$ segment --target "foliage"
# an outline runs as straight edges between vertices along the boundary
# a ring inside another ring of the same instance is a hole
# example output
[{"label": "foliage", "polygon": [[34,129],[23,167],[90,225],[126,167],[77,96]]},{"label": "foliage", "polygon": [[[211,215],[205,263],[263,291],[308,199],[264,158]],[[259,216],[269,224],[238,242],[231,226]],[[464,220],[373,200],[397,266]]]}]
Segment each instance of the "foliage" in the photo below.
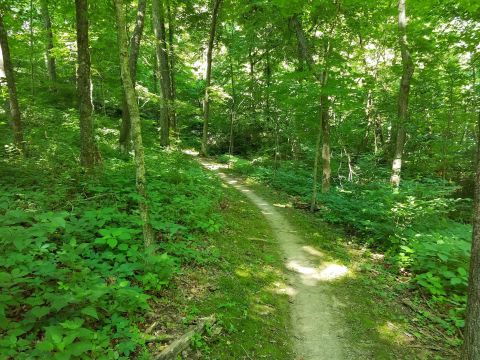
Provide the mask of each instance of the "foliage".
[{"label": "foliage", "polygon": [[[469,221],[470,213],[464,208],[470,208],[471,200],[455,198],[458,187],[440,180],[430,179],[404,180],[400,191],[395,192],[387,182],[381,179],[368,178],[368,162],[361,167],[365,170],[363,179],[357,178],[355,182],[346,182],[336,177],[338,186],[328,193],[318,195],[319,209],[316,215],[327,222],[341,226],[364,243],[377,250],[386,251],[389,260],[397,270],[412,272],[412,281],[426,290],[432,297],[433,302],[447,307],[449,312],[448,319],[453,326],[463,327],[463,314],[466,303],[466,288],[468,277],[468,263],[470,254],[471,228]],[[267,184],[294,197],[299,201],[308,202],[311,189],[311,174],[300,165],[284,161],[277,170],[270,167],[267,161],[264,166],[242,159],[224,156],[219,160],[230,163],[230,170]]]},{"label": "foliage", "polygon": [[[17,359],[44,358],[51,356],[55,359],[84,358],[98,358],[125,359],[140,355],[145,347],[145,336],[141,333],[146,311],[151,311],[151,305],[184,263],[203,263],[216,260],[216,252],[203,237],[220,229],[222,221],[215,208],[221,197],[218,182],[191,159],[177,151],[166,153],[147,151],[147,162],[150,168],[150,202],[153,224],[160,240],[154,248],[144,249],[142,245],[141,222],[138,214],[133,163],[122,159],[115,148],[116,136],[109,136],[111,119],[101,117],[98,132],[104,134],[100,146],[113,157],[106,159],[94,178],[86,176],[75,166],[74,152],[64,150],[77,143],[77,113],[72,110],[64,113],[51,109],[33,108],[49,135],[39,131],[30,131],[31,153],[30,158],[5,157],[0,163],[2,182],[0,190],[0,254],[4,260],[0,266],[0,285],[3,290],[0,300],[0,354]],[[27,125],[35,127],[35,119]]]}]

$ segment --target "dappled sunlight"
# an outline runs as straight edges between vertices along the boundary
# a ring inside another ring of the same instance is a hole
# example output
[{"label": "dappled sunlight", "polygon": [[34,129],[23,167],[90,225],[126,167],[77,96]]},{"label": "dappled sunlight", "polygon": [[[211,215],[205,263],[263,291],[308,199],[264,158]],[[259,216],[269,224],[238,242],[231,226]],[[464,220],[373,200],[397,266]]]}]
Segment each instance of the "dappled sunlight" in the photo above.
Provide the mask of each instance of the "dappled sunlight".
[{"label": "dappled sunlight", "polygon": [[259,315],[268,315],[274,312],[275,308],[270,305],[266,304],[253,304],[251,308],[251,310],[255,313]]},{"label": "dappled sunlight", "polygon": [[386,341],[395,343],[397,345],[404,345],[414,340],[414,337],[410,334],[404,331],[404,330],[401,326],[390,321],[386,321],[383,325],[378,325],[376,329],[380,337],[381,338]]},{"label": "dappled sunlight", "polygon": [[282,282],[277,282],[279,281],[272,283],[272,286],[268,290],[276,294],[283,295],[287,295],[291,297],[294,297],[299,292],[291,286]]},{"label": "dappled sunlight", "polygon": [[295,260],[290,260],[287,264],[288,269],[295,272],[299,273],[305,285],[314,285],[318,282],[323,281],[330,281],[344,277],[348,274],[348,269],[346,266],[332,263],[330,264],[325,264],[318,268],[307,265],[302,264]]},{"label": "dappled sunlight", "polygon": [[235,274],[240,277],[244,278],[248,278],[252,277],[252,275],[250,271],[244,267],[240,267],[235,270]]},{"label": "dappled sunlight", "polygon": [[191,149],[185,149],[181,151],[183,152],[181,153],[187,154],[185,155],[193,156],[195,157],[199,155],[199,152],[195,150]]},{"label": "dappled sunlight", "polygon": [[316,249],[311,246],[303,246],[302,249],[309,254],[315,256],[319,257],[323,257],[324,255],[323,253]]},{"label": "dappled sunlight", "polygon": [[292,204],[290,203],[282,204],[278,203],[274,203],[273,206],[281,208],[292,208]]}]

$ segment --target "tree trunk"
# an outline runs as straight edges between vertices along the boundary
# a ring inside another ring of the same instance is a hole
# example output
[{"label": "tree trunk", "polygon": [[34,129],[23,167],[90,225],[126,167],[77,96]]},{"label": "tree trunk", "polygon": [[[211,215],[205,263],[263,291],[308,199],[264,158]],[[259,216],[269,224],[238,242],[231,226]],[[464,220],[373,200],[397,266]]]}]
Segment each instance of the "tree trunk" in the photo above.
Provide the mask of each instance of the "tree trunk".
[{"label": "tree trunk", "polygon": [[171,125],[173,129],[174,133],[178,133],[177,118],[175,105],[176,93],[175,68],[175,62],[174,39],[174,34],[175,28],[174,19],[175,15],[172,13],[171,4],[170,0],[166,0],[167,9],[168,27],[168,43],[170,66],[170,78],[171,94],[170,92],[171,100]]},{"label": "tree trunk", "polygon": [[13,131],[15,146],[23,153],[25,149],[25,145],[23,137],[21,114],[18,101],[14,72],[11,60],[10,51],[8,41],[7,32],[4,26],[3,19],[3,9],[0,7],[0,81],[3,82],[3,78],[5,78],[9,96],[9,104],[11,119],[11,124]]},{"label": "tree trunk", "polygon": [[[326,193],[330,190],[331,174],[331,165],[330,160],[331,156],[330,149],[330,130],[329,107],[329,100],[327,95],[322,95],[320,100],[321,104],[321,120],[322,142],[322,193]],[[325,84],[321,86],[323,88],[325,87],[327,75],[326,70],[324,74],[325,80]]]},{"label": "tree trunk", "polygon": [[[128,60],[129,68],[132,79],[133,86],[135,87],[136,79],[137,63],[138,61],[140,45],[143,33],[147,0],[138,0],[137,11],[135,24],[135,28],[130,40],[130,52]],[[120,148],[124,153],[129,151],[131,140],[131,121],[126,100],[125,94],[123,94],[122,107],[122,121],[120,131],[120,138],[119,140]]]},{"label": "tree trunk", "polygon": [[147,195],[145,169],[144,152],[142,141],[140,117],[134,83],[135,74],[131,74],[131,62],[129,62],[129,57],[127,41],[125,13],[123,4],[123,0],[115,0],[115,5],[120,61],[121,75],[125,97],[131,121],[135,156],[136,172],[136,185],[137,191],[140,197],[139,207],[143,225],[143,231],[145,247],[149,247],[154,242],[154,234],[150,223],[149,212],[147,201]]},{"label": "tree trunk", "polygon": [[[316,207],[317,188],[318,176],[318,170],[320,158],[320,148],[321,146],[322,168],[322,192],[328,192],[330,188],[331,175],[330,150],[330,137],[329,114],[329,104],[328,95],[322,94],[320,98],[320,123],[316,143],[315,156],[313,172],[313,179],[311,205],[311,210],[314,211]],[[291,25],[294,29],[299,46],[299,52],[307,66],[309,71],[312,71],[313,61],[311,50],[300,22],[296,14],[290,18]],[[320,83],[323,93],[326,86],[328,77],[327,64],[331,48],[330,44],[327,39],[324,54],[324,69],[321,74],[313,73],[315,77]]]},{"label": "tree trunk", "polygon": [[154,30],[156,38],[156,50],[160,73],[160,82],[163,99],[162,114],[161,135],[160,142],[162,146],[168,146],[170,141],[169,136],[171,121],[171,99],[170,68],[168,57],[168,53],[166,37],[165,24],[164,7],[163,0],[152,0],[153,10],[153,18]]},{"label": "tree trunk", "polygon": [[[473,105],[476,106],[478,112],[477,131],[476,177],[475,182],[474,211],[472,240],[470,264],[469,281],[467,296],[466,320],[464,334],[464,342],[462,359],[467,360],[480,360],[480,110],[478,110],[480,105],[480,97],[474,93],[474,98]],[[476,88],[476,75],[475,68],[473,68],[473,92]]]},{"label": "tree trunk", "polygon": [[79,105],[80,121],[80,136],[81,146],[80,159],[81,165],[88,169],[92,169],[97,160],[97,151],[94,136],[94,129],[92,113],[93,109],[91,94],[91,71],[90,67],[91,63],[89,50],[88,27],[88,5],[87,0],[75,0],[76,12],[77,52],[78,61],[77,78],[77,88]]},{"label": "tree trunk", "polygon": [[46,62],[47,72],[50,82],[52,90],[55,90],[56,86],[57,79],[56,68],[56,61],[54,56],[52,53],[54,47],[52,27],[50,15],[48,5],[48,0],[41,0],[41,13],[43,20],[45,31],[46,46],[45,51]]},{"label": "tree trunk", "polygon": [[400,179],[403,155],[406,136],[405,124],[406,124],[408,117],[408,108],[410,85],[414,70],[414,64],[408,49],[407,37],[406,26],[407,28],[406,7],[406,0],[399,0],[398,6],[399,16],[398,20],[399,34],[399,43],[401,51],[402,63],[403,69],[399,92],[398,103],[398,124],[394,155],[392,166],[391,184],[397,188],[400,184]]},{"label": "tree trunk", "polygon": [[233,156],[234,144],[234,126],[236,114],[236,92],[234,74],[233,59],[231,54],[229,54],[229,62],[231,82],[231,92],[232,96],[230,114],[230,123],[229,146],[229,154]]},{"label": "tree trunk", "polygon": [[209,35],[209,39],[207,51],[207,62],[205,82],[206,82],[204,99],[203,106],[204,115],[203,132],[201,148],[201,153],[206,156],[208,153],[208,136],[209,114],[210,105],[209,100],[211,80],[212,56],[218,16],[219,11],[222,0],[214,0],[210,31]]},{"label": "tree trunk", "polygon": [[[331,170],[330,163],[330,141],[328,96],[324,94],[320,98],[320,121],[315,150],[315,156],[313,174],[312,195],[310,209],[313,212],[316,208],[317,196],[318,172],[320,157],[322,158],[322,192],[324,193],[329,191],[330,185]],[[322,88],[326,85],[328,74],[325,69],[322,74]]]},{"label": "tree trunk", "polygon": [[29,58],[30,64],[30,76],[31,94],[32,98],[31,99],[32,103],[35,103],[35,76],[34,53],[34,43],[33,20],[33,14],[34,10],[33,5],[33,0],[30,0],[30,10],[29,27],[30,37],[29,35],[30,45]]}]

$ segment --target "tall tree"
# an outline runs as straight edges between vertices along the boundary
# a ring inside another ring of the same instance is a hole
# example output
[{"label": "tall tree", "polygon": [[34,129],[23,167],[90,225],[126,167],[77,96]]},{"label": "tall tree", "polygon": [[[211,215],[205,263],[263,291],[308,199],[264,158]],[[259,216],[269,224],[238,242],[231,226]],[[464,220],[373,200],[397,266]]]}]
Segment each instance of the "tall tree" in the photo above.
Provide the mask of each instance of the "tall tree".
[{"label": "tall tree", "polygon": [[[145,19],[147,0],[138,0],[135,27],[130,40],[130,51],[128,60],[130,73],[132,77],[133,86],[135,87],[136,81],[137,66],[140,48],[140,45],[143,34]],[[119,143],[122,151],[128,151],[131,140],[131,118],[128,111],[125,94],[123,94],[122,113],[122,121],[120,131],[120,136]]]},{"label": "tall tree", "polygon": [[[320,156],[322,159],[322,192],[328,192],[330,187],[331,168],[330,159],[330,137],[329,114],[329,101],[328,96],[325,92],[325,88],[327,84],[328,77],[327,62],[330,51],[330,45],[328,39],[324,50],[323,63],[323,71],[318,75],[314,70],[313,74],[320,83],[321,88],[320,105],[320,122],[316,142],[315,153],[315,157],[313,169],[313,176],[312,195],[310,207],[312,211],[316,208],[317,189],[318,177],[318,171]],[[313,72],[313,66],[314,62],[312,56],[311,49],[299,19],[295,14],[290,20],[297,38],[299,55],[301,56],[300,63],[306,63],[308,70]]]},{"label": "tall tree", "polygon": [[175,7],[172,8],[171,0],[166,0],[167,13],[168,25],[168,38],[169,60],[170,61],[169,68],[170,72],[171,100],[171,125],[175,134],[177,131],[177,118],[175,105],[176,93],[175,68],[175,51],[174,47],[175,19]]},{"label": "tall tree", "polygon": [[171,102],[172,98],[171,93],[171,86],[170,82],[171,78],[170,67],[166,37],[165,16],[165,12],[163,0],[152,0],[153,10],[153,21],[154,31],[156,38],[156,54],[159,67],[161,90],[163,98],[163,103],[161,115],[162,118],[160,142],[162,146],[168,146],[170,141],[169,136],[171,121]]},{"label": "tall tree", "polygon": [[402,64],[403,69],[400,84],[398,100],[398,118],[396,139],[392,169],[391,182],[393,186],[398,187],[400,184],[400,180],[402,164],[402,159],[404,150],[406,135],[406,131],[405,126],[408,119],[408,105],[409,101],[410,85],[414,70],[414,64],[408,48],[407,33],[406,0],[399,0],[398,5],[398,26],[399,30],[398,35],[398,39],[401,52]]},{"label": "tall tree", "polygon": [[201,151],[203,155],[208,155],[208,129],[209,121],[210,99],[211,74],[212,68],[212,60],[214,43],[216,31],[217,22],[219,11],[222,0],[214,0],[211,23],[209,35],[209,40],[207,50],[207,57],[205,83],[205,92],[203,104],[203,112],[204,118],[202,140]]},{"label": "tall tree", "polygon": [[94,137],[94,126],[92,114],[93,110],[91,90],[91,64],[89,48],[88,27],[88,4],[87,0],[75,0],[76,14],[77,50],[78,65],[77,74],[77,89],[79,105],[80,123],[80,136],[81,146],[80,159],[81,165],[88,169],[93,168],[99,158]]},{"label": "tall tree", "polygon": [[[470,265],[469,282],[467,296],[466,320],[464,334],[464,346],[462,359],[469,360],[480,360],[480,135],[477,149],[474,208],[473,229],[471,251]],[[478,117],[478,124],[480,127],[480,111]]]},{"label": "tall tree", "polygon": [[11,59],[7,33],[3,22],[4,10],[3,6],[0,6],[0,82],[5,78],[9,96],[9,104],[11,119],[11,124],[13,131],[15,146],[23,153],[25,149],[25,145],[23,137],[22,122],[20,109],[17,94],[14,71]]},{"label": "tall tree", "polygon": [[143,223],[143,227],[144,243],[146,247],[152,245],[154,238],[153,230],[150,223],[149,210],[147,202],[148,196],[147,196],[145,168],[144,151],[142,140],[140,116],[134,84],[133,80],[135,76],[131,72],[128,50],[126,27],[125,12],[123,4],[123,0],[114,0],[117,23],[117,31],[119,47],[120,67],[123,86],[127,106],[131,121],[132,127],[136,169],[136,186],[140,199],[139,203],[140,213]]},{"label": "tall tree", "polygon": [[56,65],[56,60],[53,51],[54,47],[52,26],[50,14],[49,9],[49,5],[48,0],[40,0],[41,9],[41,13],[43,21],[45,34],[45,54],[47,70],[48,75],[51,85],[52,89],[55,89],[57,80]]}]

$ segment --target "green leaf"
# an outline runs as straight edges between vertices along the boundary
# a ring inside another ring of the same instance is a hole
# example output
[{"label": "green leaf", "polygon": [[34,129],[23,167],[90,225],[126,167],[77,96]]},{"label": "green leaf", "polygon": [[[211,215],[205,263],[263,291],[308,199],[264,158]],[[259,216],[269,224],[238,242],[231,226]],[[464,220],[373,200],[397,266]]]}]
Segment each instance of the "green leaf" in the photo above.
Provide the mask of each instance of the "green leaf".
[{"label": "green leaf", "polygon": [[98,320],[99,318],[96,309],[93,307],[86,307],[81,310],[81,313],[92,317]]},{"label": "green leaf", "polygon": [[107,238],[107,243],[112,249],[115,248],[118,243],[118,240],[115,238],[109,238],[108,240]]},{"label": "green leaf", "polygon": [[80,328],[83,325],[84,321],[83,319],[79,318],[73,318],[75,319],[65,321],[65,322],[59,324],[64,328],[72,330]]},{"label": "green leaf", "polygon": [[90,342],[82,341],[80,342],[74,343],[69,346],[69,351],[75,356],[79,356],[84,353],[91,350],[92,349],[92,345]]},{"label": "green leaf", "polygon": [[41,306],[37,306],[39,307],[33,307],[30,311],[29,313],[33,315],[37,319],[42,317],[46,315],[50,312],[51,308],[49,307]]},{"label": "green leaf", "polygon": [[52,342],[45,340],[43,341],[38,343],[36,347],[39,350],[43,352],[50,352],[54,349],[54,345]]}]

